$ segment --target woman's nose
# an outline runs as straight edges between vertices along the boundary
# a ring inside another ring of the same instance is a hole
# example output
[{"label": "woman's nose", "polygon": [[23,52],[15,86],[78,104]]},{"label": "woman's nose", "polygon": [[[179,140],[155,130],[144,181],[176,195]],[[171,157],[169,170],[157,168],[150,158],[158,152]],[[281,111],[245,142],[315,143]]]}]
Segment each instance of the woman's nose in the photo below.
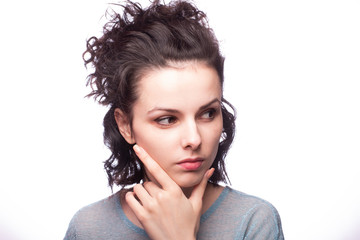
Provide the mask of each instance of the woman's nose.
[{"label": "woman's nose", "polygon": [[189,121],[185,123],[183,128],[182,131],[183,131],[181,135],[182,135],[182,147],[185,148],[189,149],[194,150],[198,149],[201,144],[201,136],[197,125],[195,121]]}]

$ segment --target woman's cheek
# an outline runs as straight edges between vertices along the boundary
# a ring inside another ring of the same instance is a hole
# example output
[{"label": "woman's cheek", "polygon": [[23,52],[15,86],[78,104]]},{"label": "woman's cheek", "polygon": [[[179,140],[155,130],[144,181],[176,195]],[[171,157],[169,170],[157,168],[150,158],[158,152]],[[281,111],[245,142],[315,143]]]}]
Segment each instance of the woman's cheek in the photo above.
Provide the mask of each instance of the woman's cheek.
[{"label": "woman's cheek", "polygon": [[150,131],[137,135],[142,137],[141,138],[137,138],[137,144],[138,144],[144,148],[147,152],[160,166],[164,168],[166,162],[166,158],[169,157],[169,152],[173,152],[173,154],[175,150],[172,143],[175,141],[171,138],[171,133],[165,133],[166,130],[162,129],[164,131]]}]

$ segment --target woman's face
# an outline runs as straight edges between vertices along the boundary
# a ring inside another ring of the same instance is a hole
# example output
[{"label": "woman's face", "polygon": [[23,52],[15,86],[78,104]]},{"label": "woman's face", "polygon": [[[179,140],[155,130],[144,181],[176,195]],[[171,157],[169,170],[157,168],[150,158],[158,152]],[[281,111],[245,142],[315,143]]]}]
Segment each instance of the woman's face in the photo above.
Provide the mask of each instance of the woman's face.
[{"label": "woman's face", "polygon": [[[179,63],[172,67],[152,70],[140,80],[137,88],[138,98],[133,107],[133,117],[131,131],[129,125],[125,128],[132,132],[125,139],[130,143],[136,143],[145,149],[149,154],[168,174],[181,188],[191,188],[200,182],[204,174],[211,166],[216,156],[223,127],[223,122],[221,110],[221,88],[219,78],[216,71],[202,63],[196,62]],[[156,181],[154,177],[148,175],[151,181]]]}]

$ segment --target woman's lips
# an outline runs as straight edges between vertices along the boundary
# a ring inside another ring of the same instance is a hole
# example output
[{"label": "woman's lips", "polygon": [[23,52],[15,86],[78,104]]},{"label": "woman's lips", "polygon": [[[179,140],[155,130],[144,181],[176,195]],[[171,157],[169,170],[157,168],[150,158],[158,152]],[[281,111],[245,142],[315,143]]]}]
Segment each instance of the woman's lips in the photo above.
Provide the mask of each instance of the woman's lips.
[{"label": "woman's lips", "polygon": [[188,159],[184,160],[178,163],[178,165],[185,169],[186,170],[197,170],[202,165],[203,161],[203,159]]}]

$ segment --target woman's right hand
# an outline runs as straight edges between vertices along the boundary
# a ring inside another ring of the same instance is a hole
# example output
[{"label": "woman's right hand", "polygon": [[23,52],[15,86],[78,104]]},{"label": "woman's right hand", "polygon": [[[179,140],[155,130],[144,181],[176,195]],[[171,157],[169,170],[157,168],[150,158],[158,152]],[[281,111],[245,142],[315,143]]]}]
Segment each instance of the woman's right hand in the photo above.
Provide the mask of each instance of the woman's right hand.
[{"label": "woman's right hand", "polygon": [[215,169],[208,170],[204,175],[202,180],[193,190],[189,199],[185,196],[182,190],[152,158],[147,154],[145,150],[135,144],[134,150],[149,172],[161,186],[151,182],[146,182],[142,185],[138,184],[134,186],[134,191],[126,193],[126,200],[129,206],[135,214],[138,219],[151,239],[161,240],[160,239],[168,240],[179,239],[184,240],[191,239],[195,239],[199,228],[202,205],[202,200],[207,183]]}]

